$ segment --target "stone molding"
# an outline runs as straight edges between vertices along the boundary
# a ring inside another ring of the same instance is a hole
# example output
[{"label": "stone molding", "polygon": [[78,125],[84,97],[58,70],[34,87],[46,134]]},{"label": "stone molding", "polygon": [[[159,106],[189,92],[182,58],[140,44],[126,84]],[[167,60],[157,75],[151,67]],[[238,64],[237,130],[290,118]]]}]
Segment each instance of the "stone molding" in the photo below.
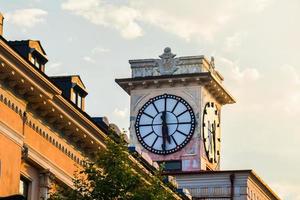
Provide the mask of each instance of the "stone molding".
[{"label": "stone molding", "polygon": [[48,159],[46,158],[37,151],[31,147],[29,146],[27,146],[28,150],[28,159],[33,162],[37,164],[42,168],[45,169],[49,169],[49,172],[55,176],[57,178],[62,181],[69,186],[72,187],[73,184],[72,179],[73,176],[69,174],[62,169],[58,167],[54,164]]},{"label": "stone molding", "polygon": [[22,147],[23,145],[24,136],[23,136],[19,133],[18,133],[14,130],[12,129],[4,123],[1,120],[0,123],[0,133],[4,134],[6,136],[11,140],[17,144],[18,146]]}]

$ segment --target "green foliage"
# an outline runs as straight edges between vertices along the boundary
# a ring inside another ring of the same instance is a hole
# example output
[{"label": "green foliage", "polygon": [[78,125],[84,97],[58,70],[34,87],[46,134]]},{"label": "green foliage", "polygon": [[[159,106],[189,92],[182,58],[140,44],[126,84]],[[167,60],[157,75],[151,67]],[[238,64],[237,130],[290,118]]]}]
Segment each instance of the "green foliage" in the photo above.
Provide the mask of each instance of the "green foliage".
[{"label": "green foliage", "polygon": [[174,199],[170,192],[161,186],[162,184],[160,174],[158,171],[154,176],[146,175],[142,176],[139,172],[132,169],[138,169],[135,163],[130,160],[128,156],[127,146],[123,139],[123,138],[114,137],[114,141],[109,139],[106,143],[106,150],[102,151],[97,154],[94,162],[87,161],[82,171],[77,172],[73,181],[74,185],[74,189],[59,187],[53,190],[56,191],[51,194],[50,200],[122,200],[155,200]]}]

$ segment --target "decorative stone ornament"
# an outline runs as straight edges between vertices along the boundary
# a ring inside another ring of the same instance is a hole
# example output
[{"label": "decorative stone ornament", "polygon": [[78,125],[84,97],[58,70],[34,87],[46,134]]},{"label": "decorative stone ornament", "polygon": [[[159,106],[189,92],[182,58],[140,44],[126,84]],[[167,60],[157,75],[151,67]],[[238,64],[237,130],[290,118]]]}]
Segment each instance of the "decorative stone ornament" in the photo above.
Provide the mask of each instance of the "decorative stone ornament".
[{"label": "decorative stone ornament", "polygon": [[176,54],[174,54],[171,52],[171,48],[167,47],[166,47],[163,54],[159,56],[161,59],[162,60],[157,60],[158,68],[158,70],[159,74],[164,75],[170,75],[177,71],[178,69],[177,65],[178,59],[175,58]]}]

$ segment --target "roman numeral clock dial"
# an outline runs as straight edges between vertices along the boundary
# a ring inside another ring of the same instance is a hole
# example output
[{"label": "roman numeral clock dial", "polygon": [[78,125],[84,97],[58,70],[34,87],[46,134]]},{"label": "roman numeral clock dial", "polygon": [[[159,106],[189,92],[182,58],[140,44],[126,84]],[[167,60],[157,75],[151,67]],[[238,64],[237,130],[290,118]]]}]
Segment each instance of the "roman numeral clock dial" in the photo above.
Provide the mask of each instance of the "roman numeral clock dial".
[{"label": "roman numeral clock dial", "polygon": [[185,100],[178,96],[167,94],[163,94],[150,99],[149,101],[145,103],[139,111],[137,117],[135,124],[135,129],[137,137],[142,146],[148,150],[156,154],[168,154],[173,153],[179,150],[183,147],[189,142],[193,135],[195,128],[195,118],[194,113],[191,107]]},{"label": "roman numeral clock dial", "polygon": [[203,123],[202,127],[204,146],[206,154],[206,155],[210,163],[218,163],[220,158],[220,120],[219,111],[216,106],[214,102],[207,102],[205,106],[203,112]]}]

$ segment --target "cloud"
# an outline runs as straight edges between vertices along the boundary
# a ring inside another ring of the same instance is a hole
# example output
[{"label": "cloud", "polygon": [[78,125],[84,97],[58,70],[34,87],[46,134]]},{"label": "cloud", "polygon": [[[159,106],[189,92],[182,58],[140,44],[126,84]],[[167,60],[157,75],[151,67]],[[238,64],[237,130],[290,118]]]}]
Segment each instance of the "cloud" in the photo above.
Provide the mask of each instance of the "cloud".
[{"label": "cloud", "polygon": [[140,13],[134,9],[127,6],[122,6],[124,5],[119,6],[111,4],[106,3],[100,0],[88,0],[84,1],[78,0],[68,0],[61,5],[62,9],[72,12],[77,15],[83,17],[89,21],[94,24],[113,28],[120,32],[121,36],[127,39],[131,39],[139,37],[143,35],[142,29],[136,21]]},{"label": "cloud", "polygon": [[47,73],[55,75],[53,74],[55,74],[59,72],[62,68],[61,69],[62,63],[60,62],[51,62],[50,60],[50,62],[46,64],[46,68],[45,68],[47,72]]},{"label": "cloud", "polygon": [[231,79],[228,81],[241,82],[248,82],[255,81],[261,77],[261,75],[257,69],[255,68],[246,68],[242,70],[241,69],[238,62],[230,60],[224,57],[219,57],[218,60],[218,65],[222,66],[225,72],[225,76],[227,79]]},{"label": "cloud", "polygon": [[151,7],[147,1],[142,1],[132,0],[130,4],[134,8],[142,13],[140,20],[155,27],[158,27],[166,32],[173,34],[185,40],[189,41],[192,39],[196,39],[203,38],[206,40],[212,40],[214,36],[233,16],[232,8],[229,4],[225,4],[221,2],[217,2],[220,4],[216,4],[209,2],[205,2],[196,0],[188,1],[173,1],[170,7],[170,2],[166,1],[159,1],[155,0],[151,1]]},{"label": "cloud", "polygon": [[299,191],[300,185],[298,184],[291,184],[287,182],[281,182],[279,183],[271,183],[270,185],[274,190],[274,191],[278,192],[281,196],[279,196],[283,199],[287,199],[300,200],[300,195]]},{"label": "cloud", "polygon": [[47,11],[41,9],[35,8],[32,8],[28,9],[19,9],[12,12],[9,12],[5,14],[5,17],[7,21],[18,26],[26,28],[30,28],[35,26],[36,25],[45,21],[45,17],[48,15]]},{"label": "cloud", "polygon": [[106,53],[110,52],[110,49],[105,48],[101,47],[96,47],[92,49],[91,53],[94,54],[99,54]]},{"label": "cloud", "polygon": [[169,1],[152,0],[149,7],[149,1],[141,0],[130,0],[125,3],[109,3],[109,1],[99,0],[67,0],[60,5],[62,9],[73,13],[86,19],[90,22],[97,25],[113,28],[119,32],[123,38],[128,39],[138,38],[144,34],[143,25],[155,27],[167,32],[175,35],[187,41],[204,39],[210,41],[214,39],[216,34],[220,33],[227,25],[231,23],[240,16],[246,13],[251,13],[264,10],[268,5],[270,0],[263,0],[247,1],[243,0],[237,1],[226,1],[218,2],[198,0],[183,1],[177,0],[172,1],[171,6]]},{"label": "cloud", "polygon": [[87,62],[91,63],[95,63],[95,60],[89,56],[84,56],[83,59],[84,60]]},{"label": "cloud", "polygon": [[246,33],[244,32],[237,32],[235,33],[231,36],[227,37],[225,40],[225,46],[224,50],[229,52],[239,48],[242,43],[242,40],[246,37]]},{"label": "cloud", "polygon": [[256,0],[254,1],[256,6],[255,9],[257,12],[261,12],[264,11],[271,2],[271,0]]},{"label": "cloud", "polygon": [[52,69],[56,69],[62,65],[62,63],[60,62],[54,62],[49,64],[48,63],[47,68]]},{"label": "cloud", "polygon": [[121,118],[126,118],[128,114],[128,108],[124,108],[123,110],[118,108],[115,108],[113,112],[114,115]]},{"label": "cloud", "polygon": [[129,0],[129,6],[141,12],[138,20],[144,23],[152,25],[153,27],[157,27],[167,32],[175,35],[187,41],[200,40],[213,41],[217,34],[221,34],[224,29],[233,25],[236,20],[239,20],[240,16],[255,13],[258,9],[262,10],[268,7],[270,0],[264,0],[248,1],[244,0],[234,1],[219,1],[193,0],[185,1],[175,0],[170,3],[170,1],[152,0],[150,7],[148,1],[136,0]]}]

